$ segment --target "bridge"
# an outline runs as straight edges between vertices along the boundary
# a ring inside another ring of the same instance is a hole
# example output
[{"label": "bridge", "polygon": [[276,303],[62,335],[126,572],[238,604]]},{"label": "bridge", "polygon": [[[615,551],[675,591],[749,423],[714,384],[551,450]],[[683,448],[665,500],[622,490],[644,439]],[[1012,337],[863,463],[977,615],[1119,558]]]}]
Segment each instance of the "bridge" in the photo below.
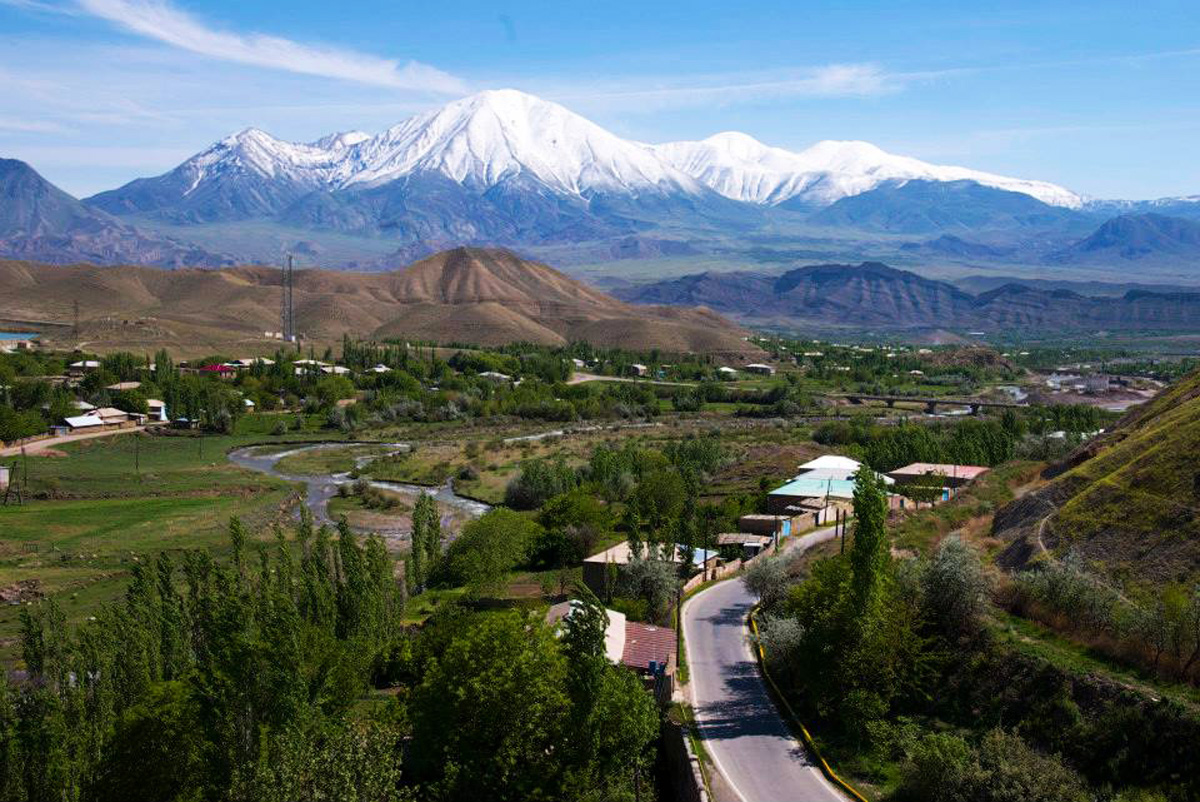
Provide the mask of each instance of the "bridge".
[{"label": "bridge", "polygon": [[906,396],[863,394],[840,394],[831,397],[844,399],[855,405],[859,405],[874,401],[882,401],[890,408],[894,408],[896,403],[904,403],[923,404],[927,413],[934,414],[939,406],[957,406],[966,407],[970,410],[970,414],[975,415],[987,408],[1011,408],[1016,409],[1025,408],[1029,405],[1012,402],[990,401],[979,399],[972,399],[943,397],[939,398]]}]

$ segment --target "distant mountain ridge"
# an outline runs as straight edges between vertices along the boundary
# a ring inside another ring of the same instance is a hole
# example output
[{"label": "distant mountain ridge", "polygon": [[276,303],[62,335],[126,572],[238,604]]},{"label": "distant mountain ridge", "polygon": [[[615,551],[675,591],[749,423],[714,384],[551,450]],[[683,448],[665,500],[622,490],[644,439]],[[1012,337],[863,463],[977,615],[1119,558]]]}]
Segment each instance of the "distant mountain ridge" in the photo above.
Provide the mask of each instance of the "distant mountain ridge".
[{"label": "distant mountain ridge", "polygon": [[55,262],[128,262],[168,266],[193,265],[202,266],[228,264],[232,260],[193,246],[142,232],[102,212],[85,205],[46,180],[25,162],[0,158],[0,256]]},{"label": "distant mountain ridge", "polygon": [[945,328],[997,330],[1091,330],[1099,328],[1189,330],[1200,328],[1200,293],[1131,290],[1118,297],[1089,297],[1064,289],[1045,290],[1011,283],[974,295],[947,282],[925,278],[914,273],[871,262],[854,265],[827,264],[797,268],[778,276],[756,272],[706,273],[616,290],[614,294],[629,301],[708,308],[748,324],[800,328],[867,328],[892,331]]},{"label": "distant mountain ridge", "polygon": [[[769,146],[739,132],[727,132],[696,141],[649,144],[622,138],[558,104],[515,90],[490,90],[417,115],[377,134],[344,130],[304,144],[284,141],[252,127],[224,138],[162,175],[138,179],[83,201],[108,233],[90,247],[77,241],[78,225],[34,235],[24,230],[6,252],[56,261],[132,261],[168,265],[236,260],[274,262],[290,251],[329,267],[392,269],[419,255],[459,245],[531,248],[557,259],[562,246],[581,246],[598,261],[722,254],[753,264],[800,252],[831,261],[922,258],[956,264],[1120,264],[1122,249],[1073,252],[1081,240],[1112,216],[1154,214],[1200,220],[1200,201],[1191,197],[1139,202],[1089,200],[1052,183],[924,162],[859,141],[822,141],[797,152]],[[1148,242],[1140,263],[1175,268],[1189,253]],[[114,221],[137,230],[143,239],[117,248]]]}]

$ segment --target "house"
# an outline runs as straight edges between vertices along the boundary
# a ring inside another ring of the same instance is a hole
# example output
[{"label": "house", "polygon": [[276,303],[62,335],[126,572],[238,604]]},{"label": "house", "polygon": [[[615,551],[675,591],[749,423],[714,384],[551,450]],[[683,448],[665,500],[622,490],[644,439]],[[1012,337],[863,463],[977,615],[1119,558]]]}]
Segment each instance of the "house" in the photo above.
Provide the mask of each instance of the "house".
[{"label": "house", "polygon": [[898,489],[902,490],[904,485],[918,483],[925,477],[937,477],[943,489],[942,500],[948,500],[953,493],[989,471],[988,467],[966,465],[921,463],[913,463],[890,472],[888,475],[896,482]]},{"label": "house", "polygon": [[761,514],[748,514],[740,517],[738,521],[740,532],[772,537],[778,536],[783,537],[791,536],[793,529],[793,521],[791,516],[787,515]]},{"label": "house", "polygon": [[389,373],[393,370],[386,365],[382,364],[378,364],[368,369],[368,372],[379,374]]},{"label": "house", "polygon": [[[634,558],[633,551],[627,540],[604,551],[586,558],[583,562],[582,570],[584,582],[599,596],[608,596],[606,586],[609,580],[610,565],[618,567],[630,563]],[[693,549],[692,567],[698,571],[716,570],[719,555],[714,551],[702,549]],[[683,554],[686,547],[680,544],[674,544],[665,558],[677,564],[682,562]],[[653,544],[643,546],[643,549],[654,548]],[[642,556],[646,556],[644,550]]]},{"label": "house", "polygon": [[575,369],[582,369],[585,367],[585,363],[582,359],[576,358],[571,359],[572,364]]},{"label": "house", "polygon": [[132,413],[111,407],[103,407],[93,411],[91,414],[100,418],[105,426],[110,427],[123,427],[143,423],[145,422],[147,416],[137,413]]},{"label": "house", "polygon": [[[849,458],[835,455],[824,455],[799,466],[800,472],[791,480],[768,494],[768,511],[775,514],[812,515],[815,523],[823,523],[833,517],[838,503],[852,501],[856,484],[855,475],[862,466],[859,462]],[[894,484],[895,480],[886,476],[880,476],[886,484]]]},{"label": "house", "polygon": [[649,370],[646,365],[639,363],[632,363],[628,369],[630,374],[635,376],[642,377],[647,376]]},{"label": "house", "polygon": [[478,374],[478,377],[496,383],[504,383],[512,381],[512,377],[503,373],[495,371],[485,371]]},{"label": "house", "polygon": [[[605,656],[612,663],[624,666],[646,676],[674,675],[677,663],[677,647],[678,641],[674,629],[637,622],[628,621],[624,614],[614,610],[606,610],[608,622],[605,632]],[[569,600],[552,606],[546,614],[546,622],[552,626],[561,626],[582,604],[577,600]]]},{"label": "house", "polygon": [[254,401],[248,398],[244,398],[242,401],[243,406],[247,412],[251,412],[255,409],[256,405]]},{"label": "house", "polygon": [[717,535],[717,545],[721,547],[738,547],[741,551],[741,559],[752,559],[773,543],[773,538],[766,535],[760,535],[743,532],[736,533],[722,533]]},{"label": "house", "polygon": [[123,381],[107,386],[105,389],[112,391],[119,392],[129,391],[139,389],[141,386],[141,382],[137,381]]},{"label": "house", "polygon": [[237,372],[237,368],[227,364],[214,364],[216,363],[202,366],[194,371],[201,375],[215,376],[224,380],[232,379]]},{"label": "house", "polygon": [[331,375],[346,375],[351,373],[350,369],[343,366],[332,365],[330,366],[325,366],[321,367],[321,372]]},{"label": "house", "polygon": [[735,369],[727,366],[724,366],[717,368],[716,373],[718,374],[718,378],[727,379],[731,379],[736,378],[738,371]]},{"label": "house", "polygon": [[169,420],[165,403],[157,399],[147,399],[147,406],[149,414],[149,419],[154,422],[168,422]]},{"label": "house", "polygon": [[84,431],[102,431],[106,426],[105,422],[97,415],[92,413],[79,416],[67,417],[63,419],[68,433],[76,433]]},{"label": "house", "polygon": [[79,376],[85,373],[96,370],[100,368],[100,362],[96,360],[82,360],[68,364],[68,374],[72,376]]},{"label": "house", "polygon": [[752,363],[744,366],[743,369],[747,372],[763,375],[773,375],[776,373],[776,369],[770,365],[762,363]]}]

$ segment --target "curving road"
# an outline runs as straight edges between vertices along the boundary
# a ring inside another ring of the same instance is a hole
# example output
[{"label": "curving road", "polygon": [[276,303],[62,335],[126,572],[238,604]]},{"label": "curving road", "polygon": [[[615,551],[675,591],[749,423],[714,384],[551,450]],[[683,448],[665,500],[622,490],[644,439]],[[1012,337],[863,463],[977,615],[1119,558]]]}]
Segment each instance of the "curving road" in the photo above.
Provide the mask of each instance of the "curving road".
[{"label": "curving road", "polygon": [[[705,747],[723,778],[743,802],[843,802],[846,798],[825,779],[801,743],[794,738],[771,700],[750,647],[746,625],[748,615],[756,600],[738,578],[714,585],[691,598],[682,611],[693,708]],[[833,527],[793,539],[786,548],[803,550],[834,537]]]}]

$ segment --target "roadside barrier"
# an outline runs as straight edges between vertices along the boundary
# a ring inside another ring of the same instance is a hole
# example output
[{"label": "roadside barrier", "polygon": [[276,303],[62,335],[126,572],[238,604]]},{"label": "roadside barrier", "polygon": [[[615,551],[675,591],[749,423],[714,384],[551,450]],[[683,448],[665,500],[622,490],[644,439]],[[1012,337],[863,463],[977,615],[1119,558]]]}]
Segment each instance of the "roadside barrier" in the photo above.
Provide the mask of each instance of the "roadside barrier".
[{"label": "roadside barrier", "polygon": [[765,653],[759,640],[756,614],[758,609],[757,604],[749,613],[749,624],[754,637],[754,648],[761,673],[767,681],[776,698],[800,733],[804,744],[816,758],[822,772],[830,782],[858,802],[869,802],[864,796],[835,772],[822,755],[812,736],[791,707],[786,698],[771,676],[767,668]]}]

